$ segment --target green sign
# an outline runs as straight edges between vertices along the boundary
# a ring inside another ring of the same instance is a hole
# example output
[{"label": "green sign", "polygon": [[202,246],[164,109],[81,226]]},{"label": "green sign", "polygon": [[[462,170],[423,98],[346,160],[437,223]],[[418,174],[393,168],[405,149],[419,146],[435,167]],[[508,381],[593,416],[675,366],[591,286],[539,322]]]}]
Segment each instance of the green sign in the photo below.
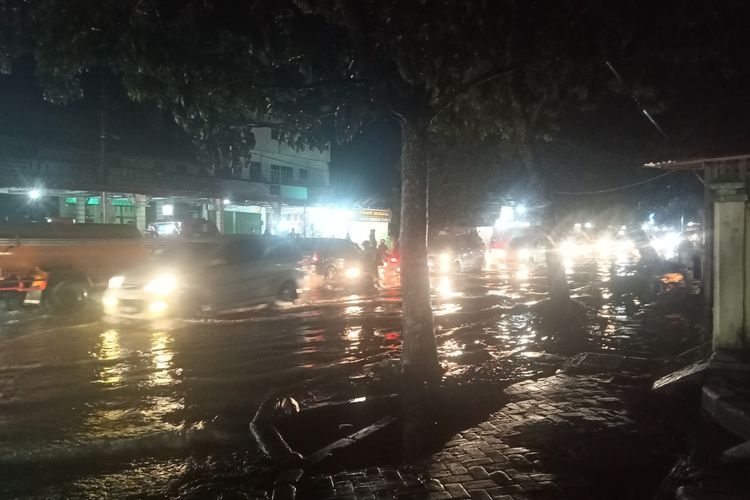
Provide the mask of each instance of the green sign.
[{"label": "green sign", "polygon": [[308,191],[306,187],[297,186],[281,185],[280,193],[281,197],[287,199],[304,200],[308,200]]}]

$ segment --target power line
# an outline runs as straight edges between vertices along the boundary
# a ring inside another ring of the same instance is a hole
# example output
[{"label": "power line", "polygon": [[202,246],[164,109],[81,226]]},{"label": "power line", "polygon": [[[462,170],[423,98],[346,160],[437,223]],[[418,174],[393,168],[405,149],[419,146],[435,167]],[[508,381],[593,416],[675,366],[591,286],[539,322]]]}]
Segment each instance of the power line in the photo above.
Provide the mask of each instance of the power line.
[{"label": "power line", "polygon": [[595,191],[567,192],[555,191],[556,194],[565,195],[582,195],[599,194],[613,192],[631,188],[648,183],[675,173],[678,171],[674,170],[643,181],[642,181],[622,186],[600,190]]},{"label": "power line", "polygon": [[613,66],[609,61],[605,61],[606,65],[621,84],[630,94],[631,97],[639,108],[642,113],[666,140],[670,140],[668,136],[651,115],[647,110],[638,97],[634,91],[628,89],[623,79]]}]

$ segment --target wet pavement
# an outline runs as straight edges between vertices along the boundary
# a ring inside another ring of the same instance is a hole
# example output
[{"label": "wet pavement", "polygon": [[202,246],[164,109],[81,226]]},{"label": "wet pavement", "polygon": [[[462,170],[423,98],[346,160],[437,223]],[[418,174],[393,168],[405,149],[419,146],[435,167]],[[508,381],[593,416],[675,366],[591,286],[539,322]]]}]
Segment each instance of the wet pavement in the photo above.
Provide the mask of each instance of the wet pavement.
[{"label": "wet pavement", "polygon": [[[164,325],[132,324],[110,325],[96,318],[61,319],[44,316],[34,309],[5,314],[0,325],[0,471],[0,497],[189,496],[190,488],[208,480],[203,474],[205,462],[222,462],[218,470],[243,470],[244,491],[261,491],[264,480],[253,475],[264,469],[247,426],[261,400],[271,394],[293,393],[305,403],[360,396],[380,366],[398,358],[400,343],[400,293],[394,283],[385,283],[382,289],[365,295],[312,291],[291,307],[232,311],[215,318]],[[435,276],[433,280],[438,349],[447,379],[506,379],[510,382],[540,375],[552,366],[543,351],[559,351],[553,332],[540,321],[537,304],[547,296],[544,265],[508,266],[472,274]],[[653,281],[635,276],[632,262],[591,261],[568,263],[568,276],[575,295],[590,308],[581,319],[582,333],[572,351],[603,351],[637,355],[658,348],[667,355],[692,346],[690,317],[662,315],[672,337],[665,342],[662,323],[652,325],[652,335],[635,326],[635,319],[655,294]]]}]

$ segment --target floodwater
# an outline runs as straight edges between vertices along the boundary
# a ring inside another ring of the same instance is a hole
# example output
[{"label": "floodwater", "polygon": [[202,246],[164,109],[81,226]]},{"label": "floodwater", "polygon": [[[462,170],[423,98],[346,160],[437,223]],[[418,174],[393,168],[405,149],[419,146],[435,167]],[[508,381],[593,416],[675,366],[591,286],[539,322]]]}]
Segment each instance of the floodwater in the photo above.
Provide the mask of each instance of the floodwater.
[{"label": "floodwater", "polygon": [[[267,395],[292,393],[305,402],[358,396],[377,368],[398,357],[401,341],[399,288],[390,282],[369,296],[311,292],[288,308],[233,311],[213,319],[165,325],[131,324],[113,325],[94,319],[86,321],[45,317],[33,309],[3,316],[0,326],[0,497],[54,497],[203,496],[206,474],[226,474],[246,483],[243,492],[262,487],[262,478],[256,477],[263,466],[247,428],[256,408]],[[536,305],[547,296],[544,265],[505,266],[471,274],[433,276],[433,300],[440,360],[448,378],[467,376],[468,368],[495,362],[511,363],[510,369],[498,372],[518,378],[539,374],[534,361],[554,345],[554,334],[541,323]],[[632,262],[588,261],[566,263],[573,294],[590,307],[581,320],[583,334],[578,350],[638,350],[638,343],[626,342],[635,332],[633,321],[645,303],[653,298],[653,284],[634,275]]]}]

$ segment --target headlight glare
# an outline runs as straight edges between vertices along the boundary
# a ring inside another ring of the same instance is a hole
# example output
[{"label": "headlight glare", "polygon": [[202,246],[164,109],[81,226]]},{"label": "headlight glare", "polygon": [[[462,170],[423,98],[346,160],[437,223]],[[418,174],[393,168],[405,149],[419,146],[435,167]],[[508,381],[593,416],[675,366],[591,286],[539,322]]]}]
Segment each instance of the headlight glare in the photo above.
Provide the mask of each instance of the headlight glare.
[{"label": "headlight glare", "polygon": [[361,273],[361,271],[359,267],[349,267],[351,268],[347,268],[344,272],[346,278],[351,279],[355,279],[359,277]]},{"label": "headlight glare", "polygon": [[108,284],[108,288],[121,288],[124,282],[124,276],[114,276],[109,279]]},{"label": "headlight glare", "polygon": [[156,277],[149,282],[144,288],[145,291],[159,295],[169,295],[176,289],[177,283],[176,278],[172,275],[165,274]]}]

